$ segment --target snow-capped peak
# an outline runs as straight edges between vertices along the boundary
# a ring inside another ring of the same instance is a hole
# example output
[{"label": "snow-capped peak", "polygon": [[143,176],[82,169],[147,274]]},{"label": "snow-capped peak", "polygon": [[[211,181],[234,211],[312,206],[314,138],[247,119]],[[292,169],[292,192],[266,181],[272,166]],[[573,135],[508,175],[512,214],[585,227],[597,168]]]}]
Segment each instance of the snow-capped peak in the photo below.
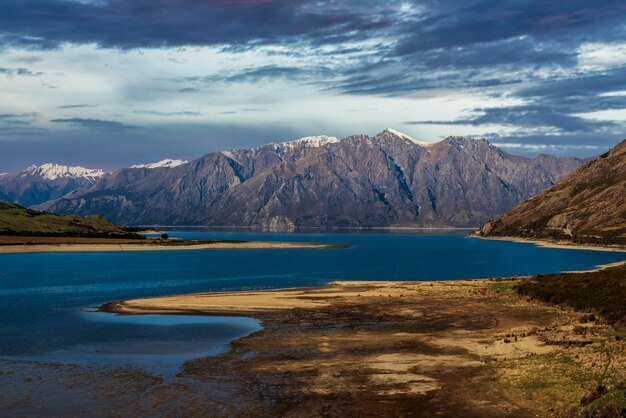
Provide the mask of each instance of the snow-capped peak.
[{"label": "snow-capped peak", "polygon": [[386,132],[393,135],[423,147],[427,147],[432,145],[434,144],[430,142],[420,141],[410,136],[392,128],[388,128],[383,132]]},{"label": "snow-capped peak", "polygon": [[189,161],[184,160],[170,159],[165,159],[158,162],[153,163],[145,164],[132,165],[131,168],[145,168],[149,169],[160,168],[171,168],[176,167],[183,164],[185,164]]},{"label": "snow-capped peak", "polygon": [[317,136],[310,136],[304,137],[291,141],[284,142],[280,143],[274,145],[278,147],[291,149],[298,145],[304,145],[304,147],[313,148],[320,147],[324,145],[329,144],[340,142],[338,138],[330,136],[324,135]]},{"label": "snow-capped peak", "polygon": [[47,163],[40,166],[32,165],[25,169],[22,175],[37,175],[49,180],[54,180],[60,178],[85,178],[90,180],[94,180],[103,177],[106,173],[100,169],[91,169],[78,166],[68,166],[51,163]]}]

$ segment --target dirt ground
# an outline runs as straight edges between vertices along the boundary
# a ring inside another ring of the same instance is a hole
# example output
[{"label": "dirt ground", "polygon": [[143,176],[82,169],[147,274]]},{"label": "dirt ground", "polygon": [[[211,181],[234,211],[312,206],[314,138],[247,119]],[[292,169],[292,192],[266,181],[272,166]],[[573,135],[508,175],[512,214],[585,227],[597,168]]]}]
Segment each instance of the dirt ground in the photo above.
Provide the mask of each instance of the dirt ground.
[{"label": "dirt ground", "polygon": [[570,416],[580,409],[580,400],[601,384],[610,388],[626,378],[624,343],[626,330],[564,307],[541,303],[518,295],[513,289],[517,280],[483,280],[427,283],[390,283],[342,282],[323,288],[228,294],[206,294],[134,300],[104,305],[105,310],[127,313],[175,313],[253,316],[263,320],[264,330],[234,342],[228,354],[189,361],[175,378],[168,381],[140,370],[111,370],[74,366],[0,362],[0,409],[10,416],[36,415],[67,416],[242,416],[259,417],[440,416],[493,417]]}]

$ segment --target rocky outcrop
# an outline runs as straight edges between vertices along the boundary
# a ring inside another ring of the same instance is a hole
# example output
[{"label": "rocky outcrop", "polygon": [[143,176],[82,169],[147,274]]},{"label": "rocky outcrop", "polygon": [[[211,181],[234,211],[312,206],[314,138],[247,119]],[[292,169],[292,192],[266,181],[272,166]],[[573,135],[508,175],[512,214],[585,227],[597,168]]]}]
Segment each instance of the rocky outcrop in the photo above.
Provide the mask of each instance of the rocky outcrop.
[{"label": "rocky outcrop", "polygon": [[563,240],[581,243],[616,244],[626,244],[626,141],[623,141],[607,153],[588,163],[552,187],[533,197],[496,219],[485,224],[478,233],[486,237],[501,236],[520,237],[525,238]]},{"label": "rocky outcrop", "polygon": [[43,205],[39,208],[61,213],[100,214],[115,221],[130,224],[205,225],[236,225],[286,229],[299,227],[442,226],[468,227],[478,225],[510,209],[520,202],[552,185],[582,164],[579,159],[544,156],[532,159],[509,155],[486,141],[451,137],[436,143],[423,143],[393,130],[387,130],[373,137],[358,135],[339,140],[332,137],[311,137],[286,143],[266,145],[258,148],[212,153],[189,163],[170,168],[119,170],[92,186]]}]

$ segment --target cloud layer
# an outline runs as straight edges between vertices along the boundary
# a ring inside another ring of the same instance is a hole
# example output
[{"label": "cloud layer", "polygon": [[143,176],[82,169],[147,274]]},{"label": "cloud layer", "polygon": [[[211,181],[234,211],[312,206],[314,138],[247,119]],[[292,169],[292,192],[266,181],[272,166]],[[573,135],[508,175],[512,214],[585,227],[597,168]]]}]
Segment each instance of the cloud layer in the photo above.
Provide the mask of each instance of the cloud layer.
[{"label": "cloud layer", "polygon": [[116,142],[121,154],[105,156],[98,164],[107,168],[131,162],[126,151],[143,149],[152,156],[191,159],[211,150],[288,139],[287,135],[374,133],[391,125],[428,141],[451,135],[484,136],[514,152],[530,154],[539,151],[587,156],[601,152],[626,135],[626,4],[622,0],[526,1],[472,0],[366,1],[302,0],[11,0],[0,3],[0,86],[4,95],[0,108],[0,141],[5,152],[0,157],[0,172],[50,156],[36,150],[57,147],[77,160],[90,159],[88,145],[95,139]]}]

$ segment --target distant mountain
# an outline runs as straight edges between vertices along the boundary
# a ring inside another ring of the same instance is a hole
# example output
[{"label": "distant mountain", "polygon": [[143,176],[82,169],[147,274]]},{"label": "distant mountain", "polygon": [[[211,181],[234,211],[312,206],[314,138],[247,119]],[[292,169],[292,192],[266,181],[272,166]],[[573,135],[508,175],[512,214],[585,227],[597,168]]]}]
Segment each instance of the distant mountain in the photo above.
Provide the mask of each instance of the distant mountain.
[{"label": "distant mountain", "polygon": [[32,165],[27,168],[21,173],[24,175],[38,176],[48,180],[56,180],[62,178],[77,178],[86,179],[94,182],[105,175],[104,171],[100,169],[91,169],[78,166],[69,166],[47,163],[40,166]]},{"label": "distant mountain", "polygon": [[91,186],[107,174],[102,170],[68,166],[49,163],[39,166],[31,165],[19,174],[0,174],[0,200],[16,203],[25,206],[33,206],[53,199],[60,198],[71,191]]},{"label": "distant mountain", "polygon": [[603,155],[585,165],[552,187],[524,202],[509,212],[486,224],[480,229],[479,234],[485,236],[504,236],[543,239],[567,240],[581,243],[626,244],[626,139]]},{"label": "distant mountain", "polygon": [[579,159],[542,156],[532,159],[510,155],[485,141],[451,137],[436,143],[420,142],[391,128],[373,137],[358,135],[342,139],[326,136],[306,137],[295,141],[270,144],[256,148],[210,153],[199,159],[171,168],[135,168],[121,169],[93,184],[38,207],[58,213],[100,214],[117,222],[129,224],[228,225],[257,226],[271,228],[403,226],[440,227],[444,226],[467,227],[478,225],[510,209],[523,200],[545,189],[576,169],[582,163]]},{"label": "distant mountain", "polygon": [[116,225],[98,216],[83,217],[72,215],[61,216],[47,213],[42,213],[13,204],[0,202],[0,235],[21,236],[90,237],[143,239],[144,238],[127,228]]},{"label": "distant mountain", "polygon": [[183,160],[165,159],[158,162],[146,164],[133,165],[129,168],[145,168],[149,169],[160,168],[172,168],[186,163],[189,161]]}]

